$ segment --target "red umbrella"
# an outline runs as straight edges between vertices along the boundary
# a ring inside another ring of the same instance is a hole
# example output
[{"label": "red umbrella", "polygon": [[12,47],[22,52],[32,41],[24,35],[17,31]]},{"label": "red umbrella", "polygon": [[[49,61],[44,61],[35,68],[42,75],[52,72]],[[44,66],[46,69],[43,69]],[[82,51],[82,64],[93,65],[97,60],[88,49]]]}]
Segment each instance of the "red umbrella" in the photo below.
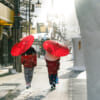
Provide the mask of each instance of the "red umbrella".
[{"label": "red umbrella", "polygon": [[30,48],[34,41],[34,37],[31,35],[24,37],[20,42],[15,44],[12,48],[11,51],[11,55],[14,56],[18,56],[25,52],[26,51]]},{"label": "red umbrella", "polygon": [[65,56],[69,54],[69,50],[67,46],[62,45],[57,42],[53,40],[48,40],[44,42],[43,45],[44,49],[50,53],[50,54],[60,57],[61,56]]}]

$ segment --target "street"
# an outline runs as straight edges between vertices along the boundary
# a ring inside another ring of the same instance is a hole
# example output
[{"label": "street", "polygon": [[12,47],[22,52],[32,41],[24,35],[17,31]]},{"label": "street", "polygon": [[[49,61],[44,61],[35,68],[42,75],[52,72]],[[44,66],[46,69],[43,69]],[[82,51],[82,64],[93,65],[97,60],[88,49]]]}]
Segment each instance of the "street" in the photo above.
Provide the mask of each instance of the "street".
[{"label": "street", "polygon": [[69,56],[62,57],[60,63],[61,63],[59,73],[59,83],[57,85],[56,89],[52,91],[50,89],[50,85],[49,85],[47,69],[45,64],[44,57],[38,58],[38,62],[37,66],[34,71],[33,75],[32,86],[30,89],[26,89],[25,86],[24,73],[18,73],[4,76],[0,77],[0,100],[87,100],[86,97],[86,72],[75,72],[67,69],[73,66],[73,64],[72,55],[67,55]]}]

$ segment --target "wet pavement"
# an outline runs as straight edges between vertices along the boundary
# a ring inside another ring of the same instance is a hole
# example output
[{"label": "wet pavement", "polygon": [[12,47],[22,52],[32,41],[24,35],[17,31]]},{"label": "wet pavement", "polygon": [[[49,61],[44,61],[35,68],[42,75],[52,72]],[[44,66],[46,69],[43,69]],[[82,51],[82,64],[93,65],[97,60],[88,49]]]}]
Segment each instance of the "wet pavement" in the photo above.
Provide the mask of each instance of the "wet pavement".
[{"label": "wet pavement", "polygon": [[45,65],[45,62],[43,58],[44,57],[38,58],[38,65],[35,69],[33,74],[32,87],[29,89],[25,89],[25,83],[23,71],[22,73],[18,73],[9,75],[3,76],[0,77],[0,100],[87,100],[86,97],[87,95],[86,90],[86,72],[78,72],[69,70],[67,69],[73,66],[73,62],[72,57],[70,54],[69,56],[63,57],[61,59],[61,64],[59,72],[59,83],[57,85],[56,89],[52,91],[50,89],[50,85],[49,85],[47,69]]}]

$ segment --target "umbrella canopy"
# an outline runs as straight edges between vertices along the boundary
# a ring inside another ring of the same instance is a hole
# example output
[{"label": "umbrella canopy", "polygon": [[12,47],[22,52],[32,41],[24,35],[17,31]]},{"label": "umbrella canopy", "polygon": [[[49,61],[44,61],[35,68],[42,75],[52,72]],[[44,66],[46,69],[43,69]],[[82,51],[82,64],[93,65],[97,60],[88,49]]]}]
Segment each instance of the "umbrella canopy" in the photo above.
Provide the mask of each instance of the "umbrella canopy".
[{"label": "umbrella canopy", "polygon": [[44,42],[43,45],[44,49],[50,53],[50,54],[60,57],[61,56],[65,56],[69,54],[69,50],[68,47],[58,43],[59,42],[57,42],[53,40],[48,40]]},{"label": "umbrella canopy", "polygon": [[12,48],[11,51],[11,55],[14,56],[18,56],[22,54],[28,50],[30,48],[34,41],[34,37],[31,35],[24,37],[20,42],[15,44]]}]

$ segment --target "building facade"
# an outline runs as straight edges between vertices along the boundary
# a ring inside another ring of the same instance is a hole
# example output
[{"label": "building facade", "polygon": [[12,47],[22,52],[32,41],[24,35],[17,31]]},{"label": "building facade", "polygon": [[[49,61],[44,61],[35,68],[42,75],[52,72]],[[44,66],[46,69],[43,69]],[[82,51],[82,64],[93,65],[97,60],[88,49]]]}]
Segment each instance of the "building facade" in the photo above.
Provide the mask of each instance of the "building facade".
[{"label": "building facade", "polygon": [[0,0],[0,66],[7,66],[12,63],[12,59],[13,59],[10,54],[10,52],[12,45],[13,41],[12,43],[12,29],[11,31],[12,27],[12,26],[14,22],[14,0]]}]

